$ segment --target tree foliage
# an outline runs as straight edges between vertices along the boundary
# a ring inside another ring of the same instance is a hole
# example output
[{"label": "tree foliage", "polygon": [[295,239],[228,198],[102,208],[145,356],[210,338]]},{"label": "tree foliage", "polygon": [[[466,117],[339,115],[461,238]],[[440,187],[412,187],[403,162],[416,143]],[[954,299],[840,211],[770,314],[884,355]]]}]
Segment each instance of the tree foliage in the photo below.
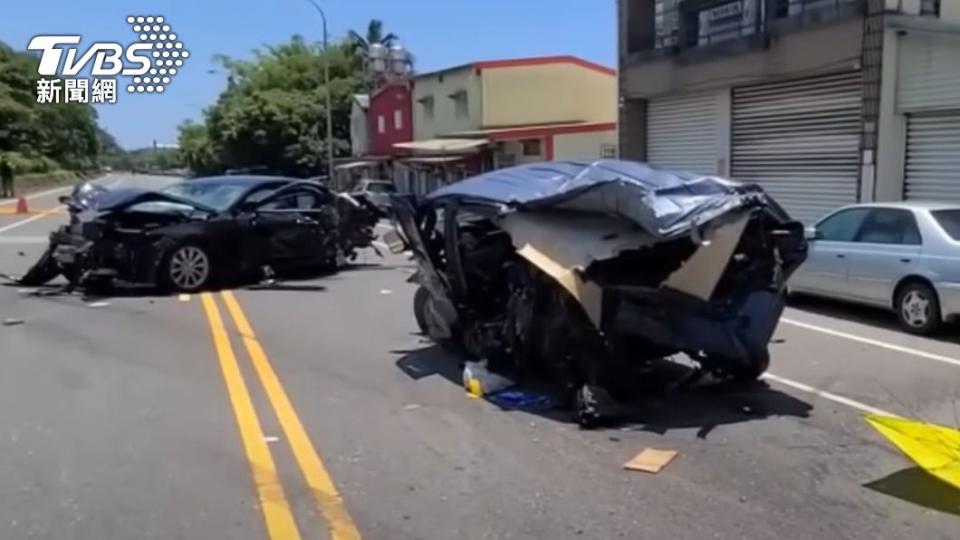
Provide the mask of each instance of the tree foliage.
[{"label": "tree foliage", "polygon": [[255,51],[250,61],[219,56],[218,60],[227,74],[227,86],[215,103],[205,111],[203,125],[185,124],[180,127],[179,143],[182,157],[188,166],[197,172],[228,169],[260,168],[278,173],[307,176],[324,170],[327,145],[324,63],[329,60],[334,139],[330,141],[337,156],[349,155],[349,120],[352,95],[362,89],[361,67],[348,42],[338,44],[325,51],[321,45],[306,42],[301,36],[295,36],[287,43]]},{"label": "tree foliage", "polygon": [[18,52],[0,41],[0,153],[6,154],[14,163],[19,172],[44,172],[59,167],[75,170],[89,168],[96,166],[104,144],[113,140],[103,138],[104,132],[98,127],[96,111],[89,105],[76,103],[66,104],[37,104],[35,94],[37,75],[37,57],[24,52]]}]

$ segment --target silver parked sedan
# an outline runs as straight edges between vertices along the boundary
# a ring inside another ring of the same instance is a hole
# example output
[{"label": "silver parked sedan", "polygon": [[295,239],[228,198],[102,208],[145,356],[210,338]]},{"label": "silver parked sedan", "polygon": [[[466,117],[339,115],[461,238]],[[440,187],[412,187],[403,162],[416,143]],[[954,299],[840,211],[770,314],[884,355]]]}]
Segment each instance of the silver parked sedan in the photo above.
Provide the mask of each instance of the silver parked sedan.
[{"label": "silver parked sedan", "polygon": [[931,334],[944,322],[960,317],[960,205],[928,202],[904,202],[851,205],[829,214],[808,230],[809,252],[807,260],[794,274],[789,283],[790,292],[804,293],[892,309],[897,315],[902,326],[913,334]]}]

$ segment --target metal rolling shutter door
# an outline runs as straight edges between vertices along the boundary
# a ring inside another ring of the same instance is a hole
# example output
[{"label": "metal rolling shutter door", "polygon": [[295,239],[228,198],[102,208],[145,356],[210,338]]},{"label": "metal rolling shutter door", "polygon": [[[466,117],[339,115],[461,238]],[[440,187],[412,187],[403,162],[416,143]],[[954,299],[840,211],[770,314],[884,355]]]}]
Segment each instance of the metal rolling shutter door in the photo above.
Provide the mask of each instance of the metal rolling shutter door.
[{"label": "metal rolling shutter door", "polygon": [[861,110],[861,81],[859,71],[734,89],[733,97],[732,162],[732,176],[739,180],[761,184],[794,218],[808,223],[814,221],[836,207],[856,202],[859,177],[859,153]]},{"label": "metal rolling shutter door", "polygon": [[905,200],[930,200],[960,203],[960,111],[949,114],[927,115],[909,115],[908,120],[905,171]]},{"label": "metal rolling shutter door", "polygon": [[715,174],[717,154],[717,98],[715,94],[699,94],[699,95],[650,100],[648,107],[648,123],[647,150],[648,162],[655,167],[707,174]]}]

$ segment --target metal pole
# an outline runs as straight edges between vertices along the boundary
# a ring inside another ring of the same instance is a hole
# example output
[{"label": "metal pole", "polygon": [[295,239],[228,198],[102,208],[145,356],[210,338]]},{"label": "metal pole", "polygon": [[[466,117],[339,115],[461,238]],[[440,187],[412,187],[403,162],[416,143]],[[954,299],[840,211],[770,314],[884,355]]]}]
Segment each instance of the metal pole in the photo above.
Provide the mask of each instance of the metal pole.
[{"label": "metal pole", "polygon": [[313,0],[307,0],[316,10],[320,14],[323,25],[324,70],[326,111],[327,164],[328,168],[328,181],[332,186],[334,179],[334,161],[333,138],[332,103],[330,81],[330,69],[328,31],[327,19],[324,10]]}]

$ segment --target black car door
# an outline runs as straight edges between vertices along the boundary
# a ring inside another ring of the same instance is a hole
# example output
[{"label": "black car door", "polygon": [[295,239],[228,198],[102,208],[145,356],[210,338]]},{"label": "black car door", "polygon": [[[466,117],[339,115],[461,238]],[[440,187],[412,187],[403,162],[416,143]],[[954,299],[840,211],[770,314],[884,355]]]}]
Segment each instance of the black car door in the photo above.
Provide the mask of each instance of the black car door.
[{"label": "black car door", "polygon": [[266,263],[278,269],[287,268],[297,268],[320,265],[336,256],[335,230],[331,226],[335,221],[334,210],[326,199],[324,192],[305,185],[297,185],[277,192],[257,205],[250,223],[254,233],[261,237]]}]

